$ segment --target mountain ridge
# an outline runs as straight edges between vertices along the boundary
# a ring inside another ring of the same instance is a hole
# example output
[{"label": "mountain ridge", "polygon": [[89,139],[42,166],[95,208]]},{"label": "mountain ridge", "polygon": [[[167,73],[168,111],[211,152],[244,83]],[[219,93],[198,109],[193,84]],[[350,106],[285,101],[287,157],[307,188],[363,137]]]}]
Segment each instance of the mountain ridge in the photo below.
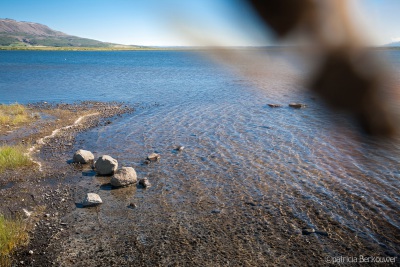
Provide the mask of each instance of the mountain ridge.
[{"label": "mountain ridge", "polygon": [[[0,17],[0,46],[15,47],[38,47],[42,46],[47,47],[83,47],[106,48],[110,48],[124,46],[118,44],[103,42],[96,40],[69,35],[60,31],[54,30],[47,26],[46,25],[34,22],[19,21],[7,18],[2,20]],[[125,46],[128,47],[135,47],[133,46]]]},{"label": "mountain ridge", "polygon": [[400,47],[400,42],[394,42],[390,43],[385,45],[387,47]]}]

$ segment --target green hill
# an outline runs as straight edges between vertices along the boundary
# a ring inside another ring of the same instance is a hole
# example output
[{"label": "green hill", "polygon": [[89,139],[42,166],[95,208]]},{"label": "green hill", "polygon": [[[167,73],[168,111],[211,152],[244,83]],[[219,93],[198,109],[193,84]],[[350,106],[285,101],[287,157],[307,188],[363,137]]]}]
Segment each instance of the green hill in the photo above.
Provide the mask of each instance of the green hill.
[{"label": "green hill", "polygon": [[0,19],[0,46],[15,47],[32,47],[36,46],[57,47],[82,47],[105,48],[121,47],[121,45],[94,40],[70,35],[51,29],[45,25],[37,23],[16,21],[11,19]]}]

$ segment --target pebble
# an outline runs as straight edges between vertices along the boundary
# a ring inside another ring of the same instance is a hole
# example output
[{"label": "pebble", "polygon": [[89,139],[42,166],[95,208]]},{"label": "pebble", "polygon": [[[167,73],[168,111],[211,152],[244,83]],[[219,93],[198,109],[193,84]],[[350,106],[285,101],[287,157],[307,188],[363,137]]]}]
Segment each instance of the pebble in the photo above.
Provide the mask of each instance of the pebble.
[{"label": "pebble", "polygon": [[311,228],[305,228],[303,229],[302,230],[302,234],[305,235],[309,235],[313,233],[315,233],[315,229]]},{"label": "pebble", "polygon": [[296,108],[303,108],[307,106],[305,104],[297,103],[291,103],[290,102],[289,107]]},{"label": "pebble", "polygon": [[277,104],[268,104],[268,106],[273,108],[280,107],[283,105]]},{"label": "pebble", "polygon": [[29,253],[31,255],[35,254],[34,253],[33,250],[29,250],[28,254]]},{"label": "pebble", "polygon": [[184,150],[184,146],[178,145],[180,146],[177,146],[176,150],[179,151],[183,151]]},{"label": "pebble", "polygon": [[137,206],[135,203],[131,203],[130,202],[129,207],[134,208],[138,207]]},{"label": "pebble", "polygon": [[147,160],[152,161],[158,161],[160,159],[160,155],[156,153],[154,153],[150,154],[147,158]]},{"label": "pebble", "polygon": [[148,179],[147,178],[143,178],[139,180],[139,185],[144,186],[142,187],[147,188],[151,186],[151,185]]}]

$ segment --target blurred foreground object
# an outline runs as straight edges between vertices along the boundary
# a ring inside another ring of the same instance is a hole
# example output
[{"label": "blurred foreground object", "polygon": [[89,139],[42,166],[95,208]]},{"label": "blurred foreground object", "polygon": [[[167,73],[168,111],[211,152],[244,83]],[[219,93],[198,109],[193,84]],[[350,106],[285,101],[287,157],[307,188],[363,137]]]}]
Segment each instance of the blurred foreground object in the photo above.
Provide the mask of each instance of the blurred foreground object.
[{"label": "blurred foreground object", "polygon": [[361,48],[362,37],[353,27],[349,17],[346,0],[244,0],[252,6],[263,22],[275,32],[278,38],[282,38],[294,32],[298,32],[308,39],[312,50],[317,51],[321,64],[317,69],[309,87],[326,101],[333,108],[344,110],[355,116],[366,133],[376,136],[388,137],[393,136],[395,132],[394,113],[389,110],[388,100],[384,93],[384,85],[389,78],[385,66],[372,55],[371,49]]}]

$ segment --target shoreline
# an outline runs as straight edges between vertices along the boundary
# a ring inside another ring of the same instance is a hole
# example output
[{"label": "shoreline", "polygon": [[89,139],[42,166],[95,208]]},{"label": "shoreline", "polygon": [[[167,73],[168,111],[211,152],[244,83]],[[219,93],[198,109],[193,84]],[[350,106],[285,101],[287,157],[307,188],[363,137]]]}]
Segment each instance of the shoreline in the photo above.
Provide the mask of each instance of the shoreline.
[{"label": "shoreline", "polygon": [[[39,163],[31,166],[14,169],[7,169],[0,174],[0,192],[2,199],[0,206],[0,213],[8,218],[23,218],[26,223],[30,240],[27,246],[19,247],[11,256],[13,266],[32,264],[36,266],[48,266],[53,259],[49,259],[51,252],[44,256],[48,251],[46,245],[56,236],[69,227],[57,224],[58,227],[49,227],[49,221],[53,222],[61,218],[75,207],[72,200],[74,181],[79,165],[65,163],[66,155],[72,154],[74,139],[77,134],[93,128],[108,125],[124,115],[133,112],[133,108],[122,103],[95,102],[91,101],[71,104],[56,104],[40,103],[23,105],[31,111],[40,113],[43,118],[38,121],[29,123],[29,125],[12,128],[11,132],[0,128],[1,137],[9,135],[10,139],[5,143],[24,144],[28,147],[27,153],[34,163]],[[36,132],[35,127],[42,128],[42,131]],[[72,113],[74,117],[64,117]],[[24,135],[29,131],[32,135]],[[53,114],[60,112],[58,117]],[[27,252],[34,251],[33,255]]]},{"label": "shoreline", "polygon": [[[252,46],[238,46],[240,47],[233,46],[211,47],[192,46],[172,47],[143,47],[139,46],[135,47],[124,46],[118,47],[44,47],[40,46],[24,47],[18,47],[0,46],[0,51],[75,51],[88,52],[92,51],[99,52],[138,51],[136,52],[145,51],[208,51],[229,50],[273,50],[277,51],[284,50],[291,50],[296,51],[300,48],[293,46],[258,46],[260,47]],[[366,50],[400,50],[400,47],[380,46],[374,47],[365,47]]]},{"label": "shoreline", "polygon": [[[178,155],[171,152],[163,153],[160,162],[136,168],[140,177],[148,176],[153,186],[146,190],[136,186],[114,189],[109,186],[110,177],[97,176],[89,165],[67,164],[66,160],[72,158],[73,152],[80,148],[85,149],[88,135],[84,131],[92,127],[105,127],[121,119],[115,116],[104,120],[99,115],[95,115],[97,122],[86,120],[78,126],[60,132],[43,144],[37,157],[45,162],[43,172],[22,170],[11,174],[23,179],[8,185],[0,182],[0,192],[4,198],[0,211],[5,210],[12,214],[21,213],[21,208],[33,213],[28,219],[33,224],[30,232],[31,242],[17,251],[14,258],[13,266],[153,266],[180,265],[203,266],[252,266],[277,265],[313,266],[328,265],[326,259],[335,260],[337,255],[347,256],[368,255],[395,259],[397,250],[383,247],[354,231],[346,225],[334,220],[321,204],[314,204],[305,197],[295,204],[309,214],[314,223],[309,225],[293,211],[292,198],[278,197],[268,187],[262,196],[249,193],[238,180],[226,185],[229,191],[223,191],[223,187],[204,186],[203,181],[190,171],[167,176],[162,169],[172,163],[176,169],[183,170],[191,163],[183,158],[194,152],[190,146]],[[103,201],[101,206],[86,208],[78,207],[82,197],[89,192],[99,193]],[[209,181],[225,178],[211,172]],[[391,226],[376,220],[376,225],[382,229]],[[396,238],[396,229],[389,228],[384,230]],[[44,104],[44,108],[51,110],[52,105]],[[74,117],[67,125],[73,124],[78,117]],[[75,111],[80,105],[70,108]],[[81,137],[73,138],[82,132]],[[94,110],[85,110],[89,114]]]}]

